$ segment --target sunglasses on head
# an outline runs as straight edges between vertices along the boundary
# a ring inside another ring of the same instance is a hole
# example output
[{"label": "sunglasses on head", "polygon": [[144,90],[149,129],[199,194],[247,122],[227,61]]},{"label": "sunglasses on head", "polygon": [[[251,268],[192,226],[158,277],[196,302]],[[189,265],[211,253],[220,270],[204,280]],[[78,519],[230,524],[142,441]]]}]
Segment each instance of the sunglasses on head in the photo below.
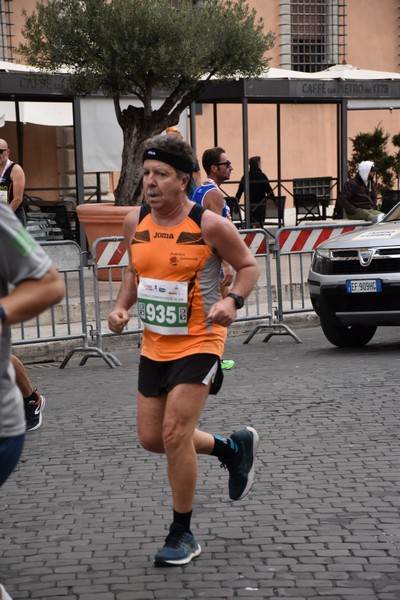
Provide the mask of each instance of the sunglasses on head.
[{"label": "sunglasses on head", "polygon": [[216,163],[212,163],[216,166],[224,166],[229,167],[233,164],[229,161],[223,161],[225,162]]}]

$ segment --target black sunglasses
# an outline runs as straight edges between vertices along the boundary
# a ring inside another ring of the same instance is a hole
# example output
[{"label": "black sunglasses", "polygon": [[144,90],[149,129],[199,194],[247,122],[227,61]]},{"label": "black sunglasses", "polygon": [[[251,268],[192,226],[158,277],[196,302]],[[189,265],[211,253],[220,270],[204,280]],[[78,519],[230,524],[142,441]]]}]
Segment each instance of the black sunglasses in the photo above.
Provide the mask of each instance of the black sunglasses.
[{"label": "black sunglasses", "polygon": [[6,151],[10,149],[6,148],[0,148],[0,154],[1,154]]},{"label": "black sunglasses", "polygon": [[212,163],[216,166],[224,166],[229,167],[233,164],[229,161],[225,161],[225,162],[216,163]]}]

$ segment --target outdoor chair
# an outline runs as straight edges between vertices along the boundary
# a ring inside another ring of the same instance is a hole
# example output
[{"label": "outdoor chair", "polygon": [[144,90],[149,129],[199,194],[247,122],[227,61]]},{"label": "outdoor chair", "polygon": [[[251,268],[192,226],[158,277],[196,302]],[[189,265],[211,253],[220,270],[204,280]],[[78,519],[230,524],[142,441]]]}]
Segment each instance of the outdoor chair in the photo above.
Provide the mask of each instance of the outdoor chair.
[{"label": "outdoor chair", "polygon": [[225,197],[226,203],[230,211],[232,221],[238,229],[244,228],[244,222],[240,205],[236,197]]},{"label": "outdoor chair", "polygon": [[311,194],[294,194],[294,202],[296,217],[296,225],[306,220],[319,220],[323,219],[321,208],[317,195],[315,193]]},{"label": "outdoor chair", "polygon": [[27,212],[27,219],[29,220],[32,214],[42,214],[43,219],[50,218],[57,224],[62,233],[62,239],[69,240],[75,240],[76,236],[76,233],[73,228],[71,221],[71,215],[66,204],[62,202],[58,202],[44,201],[43,199],[36,197],[32,197],[26,196],[24,205],[25,205]]},{"label": "outdoor chair", "polygon": [[284,215],[286,200],[286,196],[275,196],[267,198],[266,205],[266,213],[265,224],[275,224],[274,222],[270,222],[270,219],[277,219],[277,226],[280,228],[285,226],[284,219]]},{"label": "outdoor chair", "polygon": [[400,190],[385,190],[382,195],[382,204],[381,209],[384,214],[388,213],[400,200]]},{"label": "outdoor chair", "polygon": [[338,203],[338,199],[336,199],[333,212],[332,218],[337,220],[346,218],[346,215],[344,210]]}]

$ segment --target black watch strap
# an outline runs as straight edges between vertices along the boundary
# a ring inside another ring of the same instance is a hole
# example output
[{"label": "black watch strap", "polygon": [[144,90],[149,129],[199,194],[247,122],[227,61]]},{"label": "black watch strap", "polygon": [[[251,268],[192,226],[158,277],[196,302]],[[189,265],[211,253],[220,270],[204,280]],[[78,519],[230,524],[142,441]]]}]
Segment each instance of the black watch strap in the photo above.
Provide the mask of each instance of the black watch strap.
[{"label": "black watch strap", "polygon": [[235,302],[236,308],[237,309],[239,309],[243,307],[244,303],[244,298],[241,296],[234,293],[228,293],[227,296],[233,298]]}]

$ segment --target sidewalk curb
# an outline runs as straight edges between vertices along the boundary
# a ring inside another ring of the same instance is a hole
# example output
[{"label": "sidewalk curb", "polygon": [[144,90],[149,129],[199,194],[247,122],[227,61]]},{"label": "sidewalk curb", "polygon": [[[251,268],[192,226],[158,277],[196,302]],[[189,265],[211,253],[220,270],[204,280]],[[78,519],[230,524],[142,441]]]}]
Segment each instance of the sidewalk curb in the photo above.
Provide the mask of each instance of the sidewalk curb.
[{"label": "sidewalk curb", "polygon": [[[15,355],[26,364],[30,364],[50,362],[61,362],[72,348],[81,348],[79,340],[64,340],[55,342],[42,342],[27,344],[15,345],[12,350]],[[123,336],[112,336],[103,338],[103,350],[106,352],[116,352],[127,349],[132,349],[136,347],[140,348],[140,334],[128,334]],[[300,328],[315,327],[319,327],[319,319],[315,312],[285,316],[283,324],[294,330]],[[232,324],[228,331],[228,336],[242,336],[247,335],[261,322],[257,321],[240,321]],[[261,330],[253,339],[250,343],[254,343],[258,337],[268,333],[268,327]],[[85,354],[82,352],[75,355],[71,360],[75,363],[80,361]],[[102,360],[100,357],[96,360]]]}]

